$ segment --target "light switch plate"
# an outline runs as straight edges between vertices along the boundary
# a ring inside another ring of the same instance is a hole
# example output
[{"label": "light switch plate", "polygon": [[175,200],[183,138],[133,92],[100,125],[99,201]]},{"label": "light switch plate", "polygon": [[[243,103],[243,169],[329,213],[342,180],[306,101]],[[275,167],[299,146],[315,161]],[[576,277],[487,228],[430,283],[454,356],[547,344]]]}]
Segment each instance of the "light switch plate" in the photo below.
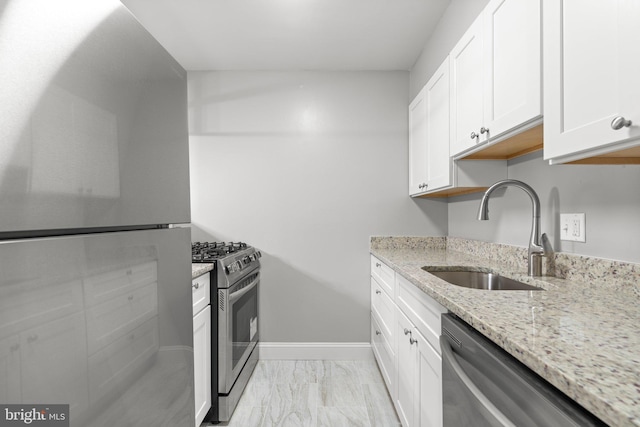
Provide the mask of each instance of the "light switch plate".
[{"label": "light switch plate", "polygon": [[560,240],[569,241],[586,242],[586,222],[585,213],[560,213]]}]

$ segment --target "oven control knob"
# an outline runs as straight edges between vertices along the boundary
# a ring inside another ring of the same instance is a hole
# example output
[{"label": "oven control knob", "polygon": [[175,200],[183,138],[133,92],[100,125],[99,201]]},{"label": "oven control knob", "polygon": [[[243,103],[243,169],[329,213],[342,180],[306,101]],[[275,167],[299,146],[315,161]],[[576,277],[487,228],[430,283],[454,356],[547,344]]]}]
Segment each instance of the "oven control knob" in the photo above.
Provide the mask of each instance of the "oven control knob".
[{"label": "oven control knob", "polygon": [[256,259],[261,258],[262,256],[261,252],[260,251],[256,251],[255,256],[256,254]]},{"label": "oven control knob", "polygon": [[244,258],[243,256],[243,263],[245,264],[249,264],[251,262],[251,258],[249,256],[245,256]]},{"label": "oven control knob", "polygon": [[235,264],[237,269],[236,270],[236,271],[240,271],[243,267],[242,263],[239,261],[237,261],[233,264]]}]

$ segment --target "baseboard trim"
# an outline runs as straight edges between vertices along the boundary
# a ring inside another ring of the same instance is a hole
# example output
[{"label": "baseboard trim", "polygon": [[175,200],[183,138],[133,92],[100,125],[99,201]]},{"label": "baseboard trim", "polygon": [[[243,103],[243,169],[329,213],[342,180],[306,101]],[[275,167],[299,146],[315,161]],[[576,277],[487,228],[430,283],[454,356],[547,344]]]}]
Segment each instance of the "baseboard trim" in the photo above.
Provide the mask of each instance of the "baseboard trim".
[{"label": "baseboard trim", "polygon": [[373,359],[373,352],[370,343],[366,342],[346,343],[320,342],[259,342],[260,359],[269,360],[362,360]]}]

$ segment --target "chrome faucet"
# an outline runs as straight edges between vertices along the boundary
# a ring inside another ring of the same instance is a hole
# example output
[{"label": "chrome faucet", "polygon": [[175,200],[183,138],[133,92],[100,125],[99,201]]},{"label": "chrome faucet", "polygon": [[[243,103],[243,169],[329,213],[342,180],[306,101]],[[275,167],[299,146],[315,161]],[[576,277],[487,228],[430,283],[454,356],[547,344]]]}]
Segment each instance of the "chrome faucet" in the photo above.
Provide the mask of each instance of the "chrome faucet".
[{"label": "chrome faucet", "polygon": [[496,189],[508,186],[514,186],[521,189],[527,193],[531,199],[533,205],[532,216],[532,226],[530,239],[528,249],[528,276],[542,276],[542,256],[546,254],[545,249],[541,243],[541,238],[545,239],[546,235],[540,235],[540,202],[538,196],[532,187],[521,181],[511,179],[507,179],[496,182],[486,190],[481,200],[477,220],[489,220],[488,209],[488,201],[491,194]]}]

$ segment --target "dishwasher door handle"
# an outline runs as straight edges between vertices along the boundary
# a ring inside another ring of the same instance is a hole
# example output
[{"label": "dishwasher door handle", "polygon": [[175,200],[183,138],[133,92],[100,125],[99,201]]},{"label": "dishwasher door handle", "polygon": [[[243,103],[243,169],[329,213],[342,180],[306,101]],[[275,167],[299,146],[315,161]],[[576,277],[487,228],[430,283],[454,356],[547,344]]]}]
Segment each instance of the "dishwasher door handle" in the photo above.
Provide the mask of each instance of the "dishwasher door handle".
[{"label": "dishwasher door handle", "polygon": [[445,335],[442,335],[440,339],[443,360],[448,360],[454,373],[484,409],[490,413],[490,415],[504,427],[518,427],[506,417],[482,392],[478,387],[468,376],[458,362],[452,348]]}]

